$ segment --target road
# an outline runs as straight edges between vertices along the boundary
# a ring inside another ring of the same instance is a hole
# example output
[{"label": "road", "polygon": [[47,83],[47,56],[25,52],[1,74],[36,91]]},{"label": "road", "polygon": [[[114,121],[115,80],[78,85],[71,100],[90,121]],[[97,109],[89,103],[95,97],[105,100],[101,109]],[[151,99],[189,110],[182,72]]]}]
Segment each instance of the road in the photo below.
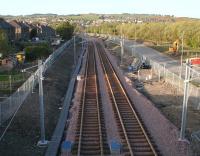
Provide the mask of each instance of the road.
[{"label": "road", "polygon": [[[166,68],[170,70],[172,72],[176,73],[178,75],[180,74],[180,70],[181,66],[180,61],[176,60],[173,59],[168,56],[165,55],[151,48],[145,46],[145,45],[137,43],[134,41],[126,40],[126,38],[124,44],[126,49],[127,49],[130,54],[132,53],[132,47],[135,54],[136,53],[141,55],[152,60],[152,61],[156,62],[160,64],[166,64]],[[115,40],[112,40],[113,42],[118,43],[120,42],[120,40],[119,38],[115,38]]]},{"label": "road", "polygon": [[[179,60],[174,60],[174,59],[169,57],[169,56],[163,54],[151,48],[145,46],[145,45],[137,43],[134,41],[127,40],[125,39],[124,43],[125,47],[130,54],[132,53],[132,49],[133,47],[133,52],[151,60],[160,64],[161,64],[165,65],[166,69],[167,69],[171,72],[174,73],[179,76],[181,71],[182,73],[182,79],[184,79],[185,71],[185,64],[183,64],[182,70],[181,69],[181,64]],[[197,73],[194,75],[196,78],[197,74],[199,77],[200,71],[199,73],[199,68],[194,68],[192,69],[193,73]],[[116,37],[117,38],[112,38],[111,41],[118,44],[120,43],[120,39]],[[198,82],[200,81],[199,79]],[[192,73],[191,74],[192,76]]]}]

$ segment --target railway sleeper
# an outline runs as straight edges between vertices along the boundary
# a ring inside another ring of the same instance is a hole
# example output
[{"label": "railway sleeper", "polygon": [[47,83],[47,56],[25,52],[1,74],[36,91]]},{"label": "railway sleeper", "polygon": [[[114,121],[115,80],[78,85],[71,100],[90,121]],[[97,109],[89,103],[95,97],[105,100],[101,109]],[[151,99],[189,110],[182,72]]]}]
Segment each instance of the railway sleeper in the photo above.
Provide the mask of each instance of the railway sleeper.
[{"label": "railway sleeper", "polygon": [[97,156],[101,155],[101,151],[100,151],[94,150],[96,151],[81,151],[81,155],[84,156],[84,155],[87,156]]},{"label": "railway sleeper", "polygon": [[[87,135],[87,137],[83,137],[82,135],[81,139],[81,143],[88,144],[94,143],[94,145],[97,144],[99,144],[100,138],[100,137],[97,133],[95,136],[91,136]],[[92,144],[92,146],[93,146],[93,145]]]}]

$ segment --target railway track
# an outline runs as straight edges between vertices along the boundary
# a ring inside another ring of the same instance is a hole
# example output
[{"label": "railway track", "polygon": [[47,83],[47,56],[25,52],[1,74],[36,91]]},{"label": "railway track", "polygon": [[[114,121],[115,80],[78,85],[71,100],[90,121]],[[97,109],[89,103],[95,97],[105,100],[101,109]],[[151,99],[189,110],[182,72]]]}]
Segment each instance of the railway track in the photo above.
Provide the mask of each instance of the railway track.
[{"label": "railway track", "polygon": [[82,95],[80,108],[79,112],[78,123],[76,134],[75,143],[72,153],[74,155],[93,155],[91,156],[99,155],[97,156],[103,155],[107,155],[109,154],[109,150],[107,142],[106,129],[105,130],[104,117],[102,107],[102,103],[99,88],[98,80],[96,70],[95,55],[94,50],[94,46],[92,42],[89,42],[88,47],[87,61],[85,75],[84,85]]},{"label": "railway track", "polygon": [[104,71],[109,92],[110,99],[113,107],[114,113],[115,118],[116,118],[118,129],[121,138],[122,148],[122,152],[124,155],[145,156],[151,156],[160,155],[154,144],[145,129],[135,110],[134,111],[134,107],[131,102],[116,74],[106,54],[104,49],[100,43],[96,42],[95,42],[98,50],[99,56],[101,60],[102,66]]}]

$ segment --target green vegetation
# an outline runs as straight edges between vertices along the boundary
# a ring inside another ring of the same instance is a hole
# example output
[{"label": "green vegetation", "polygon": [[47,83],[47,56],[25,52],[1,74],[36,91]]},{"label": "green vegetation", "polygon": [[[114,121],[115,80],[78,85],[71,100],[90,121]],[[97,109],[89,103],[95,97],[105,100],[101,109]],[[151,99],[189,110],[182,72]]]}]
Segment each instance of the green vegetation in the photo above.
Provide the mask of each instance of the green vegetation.
[{"label": "green vegetation", "polygon": [[161,44],[165,42],[172,43],[177,39],[181,40],[183,32],[184,32],[184,45],[187,47],[194,49],[200,48],[200,21],[195,21],[190,20],[192,21],[183,21],[177,22],[171,23],[173,22],[161,23],[136,23],[138,24],[130,23],[131,24],[126,23],[122,24],[116,23],[103,23],[102,25],[98,26],[92,26],[88,28],[87,27],[87,32],[92,33],[99,33],[115,35],[122,35],[122,34],[130,39],[134,39],[135,37],[135,31],[137,39],[144,41],[152,41],[157,44]]},{"label": "green vegetation", "polygon": [[0,75],[0,93],[3,94],[9,94],[13,93],[16,89],[17,88],[21,86],[24,81],[25,81],[27,77],[26,74],[22,73],[17,73],[19,74],[4,75]]},{"label": "green vegetation", "polygon": [[72,15],[68,15],[67,18],[73,20],[80,20],[91,21],[99,19],[99,15],[95,14],[91,14],[93,13],[89,14],[84,14]]},{"label": "green vegetation", "polygon": [[8,39],[6,33],[2,30],[0,28],[0,52],[3,56],[3,57],[7,55],[8,55],[9,51],[10,51],[10,47],[8,41]]},{"label": "green vegetation", "polygon": [[30,35],[30,39],[35,38],[33,37],[37,37],[37,28],[36,30],[35,28],[31,30]]},{"label": "green vegetation", "polygon": [[25,53],[26,62],[27,61],[33,61],[37,59],[41,59],[47,57],[51,54],[52,51],[48,44],[42,44],[38,45],[32,45],[28,46],[24,49]]},{"label": "green vegetation", "polygon": [[75,28],[74,28],[73,24],[72,26],[69,22],[66,22],[59,24],[56,28],[57,33],[63,38],[61,39],[67,40],[71,39],[72,36]]},{"label": "green vegetation", "polygon": [[3,82],[1,81],[6,82],[7,80],[7,83],[10,79],[10,77],[12,82],[16,81],[20,81],[23,80],[23,73],[19,73],[21,74],[7,75],[0,75],[0,82]]}]

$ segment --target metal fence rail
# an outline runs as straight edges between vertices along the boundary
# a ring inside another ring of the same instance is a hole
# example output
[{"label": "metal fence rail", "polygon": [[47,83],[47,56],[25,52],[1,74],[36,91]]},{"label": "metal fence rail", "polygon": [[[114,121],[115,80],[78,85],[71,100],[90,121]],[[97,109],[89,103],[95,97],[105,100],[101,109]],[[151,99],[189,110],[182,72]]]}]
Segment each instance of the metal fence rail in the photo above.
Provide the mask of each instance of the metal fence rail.
[{"label": "metal fence rail", "polygon": [[[166,66],[168,64],[159,63],[147,57],[142,55],[136,51],[136,52],[133,53],[134,56],[141,59],[141,60],[144,59],[150,64],[154,72],[158,77],[159,81],[162,78],[168,83],[172,85],[174,87],[181,93],[183,93],[184,89],[184,71],[182,71],[182,77],[179,75],[169,70]],[[190,83],[189,88],[189,97],[188,99],[189,101],[192,105],[194,109],[199,110],[200,110],[200,87],[197,87],[197,86]],[[191,72],[191,78],[196,77],[200,75],[200,72],[193,70]],[[116,36],[105,35],[99,35],[103,37],[107,37],[111,40],[115,41]]]},{"label": "metal fence rail", "polygon": [[[148,60],[148,57],[147,59],[152,67],[152,68],[154,72],[158,77],[158,79],[164,78],[162,79],[166,80],[164,81],[170,84],[178,90],[178,92],[183,93],[184,89],[184,82],[183,78],[182,78],[178,75],[170,71],[163,65],[151,60]],[[189,97],[188,99],[191,104],[192,105],[194,109],[200,110],[200,88],[190,83],[189,88]]]},{"label": "metal fence rail", "polygon": [[[0,126],[13,115],[20,105],[22,104],[29,94],[34,88],[38,82],[38,70],[36,70],[14,93],[9,97],[4,100],[5,101],[0,102]],[[70,40],[68,41],[55,51],[47,58],[43,64],[44,74],[48,68],[54,63],[56,59],[64,50],[65,49],[73,42]]]},{"label": "metal fence rail", "polygon": [[59,117],[57,124],[50,142],[46,151],[45,156],[56,156],[58,153],[59,148],[60,144],[63,134],[64,129],[66,125],[66,121],[68,116],[69,110],[68,112],[71,102],[71,101],[73,97],[73,93],[76,82],[76,78],[79,72],[83,62],[83,58],[86,52],[86,49],[88,44],[89,43],[85,42],[83,47],[82,47],[80,56],[77,63],[76,67],[72,74],[71,79],[69,83],[69,85],[66,93],[65,98],[62,104],[63,109],[62,110]]}]

